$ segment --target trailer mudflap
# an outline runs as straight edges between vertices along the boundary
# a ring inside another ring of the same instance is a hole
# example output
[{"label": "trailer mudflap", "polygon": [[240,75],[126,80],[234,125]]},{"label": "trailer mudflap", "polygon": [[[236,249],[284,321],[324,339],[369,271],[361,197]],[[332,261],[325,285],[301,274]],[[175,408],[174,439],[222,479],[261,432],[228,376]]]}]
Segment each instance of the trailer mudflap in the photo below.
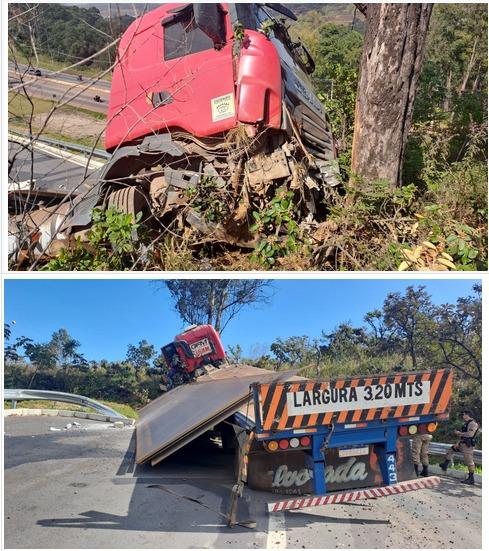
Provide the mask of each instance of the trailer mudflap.
[{"label": "trailer mudflap", "polygon": [[293,510],[330,504],[346,503],[363,499],[375,499],[422,489],[429,489],[437,487],[440,483],[440,478],[436,476],[431,476],[425,478],[410,480],[391,485],[379,487],[331,494],[319,496],[308,496],[269,503],[267,504],[268,512],[273,513],[288,510]]}]

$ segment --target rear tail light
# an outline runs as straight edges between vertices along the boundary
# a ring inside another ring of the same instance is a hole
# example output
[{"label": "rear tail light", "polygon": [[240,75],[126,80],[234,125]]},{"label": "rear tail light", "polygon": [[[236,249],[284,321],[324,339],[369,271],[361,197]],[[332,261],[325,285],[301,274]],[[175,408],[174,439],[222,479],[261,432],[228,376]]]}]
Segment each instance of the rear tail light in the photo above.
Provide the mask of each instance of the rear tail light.
[{"label": "rear tail light", "polygon": [[399,435],[402,436],[406,436],[408,433],[408,427],[406,426],[401,426],[399,429]]},{"label": "rear tail light", "polygon": [[273,440],[268,441],[263,443],[265,449],[270,452],[274,452],[282,450],[292,449],[297,450],[301,448],[306,448],[311,446],[311,437],[307,436],[301,437],[293,437],[289,439]]},{"label": "rear tail light", "polygon": [[420,424],[422,425],[418,425],[418,433],[422,434],[426,434],[427,430],[427,426],[424,424]]},{"label": "rear tail light", "polygon": [[412,435],[416,434],[418,431],[418,429],[416,425],[410,425],[408,429],[409,434]]},{"label": "rear tail light", "polygon": [[427,430],[430,434],[431,433],[435,431],[436,431],[437,427],[437,423],[433,422],[427,425]]},{"label": "rear tail light", "polygon": [[278,442],[276,441],[269,441],[267,445],[268,450],[274,452],[272,451],[276,451],[278,448]]}]

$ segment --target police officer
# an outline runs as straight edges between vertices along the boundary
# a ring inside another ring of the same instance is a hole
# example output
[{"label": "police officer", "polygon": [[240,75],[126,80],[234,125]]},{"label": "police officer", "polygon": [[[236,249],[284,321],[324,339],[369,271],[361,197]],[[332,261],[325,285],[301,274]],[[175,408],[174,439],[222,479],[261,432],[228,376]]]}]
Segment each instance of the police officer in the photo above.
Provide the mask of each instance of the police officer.
[{"label": "police officer", "polygon": [[[415,472],[418,477],[421,473],[421,476],[425,477],[429,475],[428,471],[429,461],[428,455],[430,442],[432,439],[432,434],[427,434],[418,433],[413,436],[411,448]],[[422,471],[420,471],[421,463],[422,465]]]},{"label": "police officer", "polygon": [[475,443],[475,437],[479,429],[479,425],[473,418],[473,414],[471,410],[466,409],[462,411],[462,415],[464,423],[460,431],[454,431],[454,434],[459,437],[459,442],[455,445],[446,453],[444,462],[440,463],[440,466],[445,472],[453,457],[455,452],[459,452],[463,453],[464,462],[468,469],[468,476],[462,483],[474,485],[474,475],[475,467],[473,454]]}]

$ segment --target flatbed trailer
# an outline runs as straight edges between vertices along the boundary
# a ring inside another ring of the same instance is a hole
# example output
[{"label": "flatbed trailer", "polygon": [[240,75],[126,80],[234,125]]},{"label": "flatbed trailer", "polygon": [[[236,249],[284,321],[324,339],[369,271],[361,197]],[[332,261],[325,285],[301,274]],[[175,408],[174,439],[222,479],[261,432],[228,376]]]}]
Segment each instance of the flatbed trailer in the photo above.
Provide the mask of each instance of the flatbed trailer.
[{"label": "flatbed trailer", "polygon": [[[413,481],[414,471],[411,456],[410,437],[417,433],[434,433],[439,422],[448,419],[452,385],[452,371],[447,369],[416,373],[402,373],[364,377],[344,377],[328,381],[315,381],[297,376],[295,372],[276,372],[243,365],[231,365],[227,363],[218,335],[208,325],[188,329],[171,344],[173,355],[180,350],[180,339],[185,341],[179,359],[184,369],[197,371],[210,361],[216,363],[217,368],[162,395],[141,410],[137,428],[136,463],[149,461],[155,465],[194,439],[217,427],[227,445],[233,439],[238,450],[237,473],[240,488],[246,482],[250,488],[297,497],[296,499],[270,505],[270,511],[369,497],[377,497],[436,485],[440,480],[434,477]],[[341,494],[336,492],[356,490]]]},{"label": "flatbed trailer", "polygon": [[[248,461],[248,477],[254,478],[253,472],[268,454],[267,470],[276,478],[273,457],[280,455],[279,463],[284,479],[284,456],[294,467],[295,478],[313,482],[305,490],[296,485],[293,494],[302,495],[312,492],[309,497],[269,504],[270,511],[298,508],[363,498],[378,497],[437,485],[440,480],[436,477],[414,480],[408,438],[417,433],[434,433],[439,422],[447,419],[452,387],[452,373],[450,369],[440,369],[435,371],[368,377],[343,378],[320,382],[315,381],[255,383],[252,387],[255,426],[253,436],[255,450],[261,448],[262,461]],[[359,491],[336,494],[334,498],[321,499],[330,492],[328,481],[328,458],[354,457],[367,454],[370,467],[376,460],[380,474],[372,480],[362,474],[345,481],[341,489],[355,489]],[[367,484],[377,490],[359,490]],[[404,480],[399,480],[398,470],[402,470]],[[301,459],[294,461],[292,456],[299,454]]]}]

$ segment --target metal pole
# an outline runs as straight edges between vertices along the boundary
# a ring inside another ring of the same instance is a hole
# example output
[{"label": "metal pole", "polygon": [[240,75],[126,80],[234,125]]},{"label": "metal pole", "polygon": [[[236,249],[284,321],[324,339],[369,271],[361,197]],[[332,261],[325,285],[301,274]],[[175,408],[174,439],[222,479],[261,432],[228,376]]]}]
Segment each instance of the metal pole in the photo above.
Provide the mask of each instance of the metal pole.
[{"label": "metal pole", "polygon": [[316,434],[312,436],[313,473],[314,495],[325,495],[327,491],[325,477],[325,465],[324,446],[325,436],[322,434]]},{"label": "metal pole", "polygon": [[386,437],[385,442],[379,445],[379,461],[384,483],[388,485],[396,484],[398,482],[397,475],[397,464],[396,460],[397,450],[397,427],[388,427],[386,430]]}]

